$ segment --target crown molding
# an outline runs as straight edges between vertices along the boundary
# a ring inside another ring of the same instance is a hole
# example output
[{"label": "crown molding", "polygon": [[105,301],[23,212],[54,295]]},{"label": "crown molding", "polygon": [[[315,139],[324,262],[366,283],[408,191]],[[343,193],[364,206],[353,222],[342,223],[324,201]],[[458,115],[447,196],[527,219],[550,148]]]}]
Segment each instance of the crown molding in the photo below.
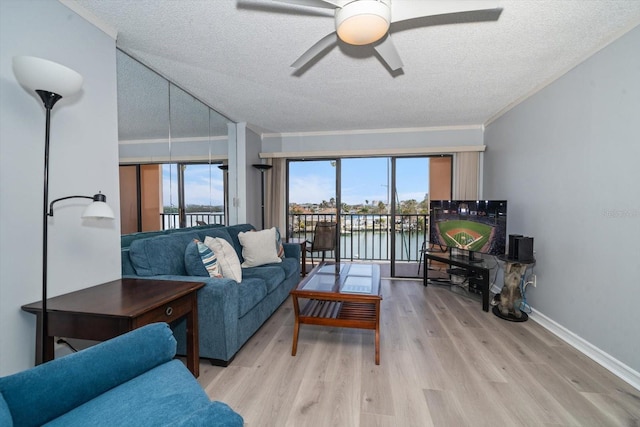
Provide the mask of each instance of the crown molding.
[{"label": "crown molding", "polygon": [[465,125],[449,126],[427,127],[397,128],[368,129],[354,130],[319,131],[311,132],[295,132],[273,133],[264,133],[260,136],[264,138],[308,137],[323,136],[348,135],[379,134],[404,133],[434,132],[449,131],[454,130],[458,131],[463,130],[484,130],[484,124],[479,124],[477,125]]},{"label": "crown molding", "polygon": [[144,163],[145,164],[155,164],[178,163],[180,162],[185,163],[204,163],[219,164],[228,160],[228,156],[215,155],[210,156],[182,156],[178,157],[174,156],[171,157],[167,156],[132,157],[120,158],[119,161],[119,165],[132,165]]},{"label": "crown molding", "polygon": [[208,137],[179,138],[170,138],[172,139],[164,138],[149,139],[127,140],[119,140],[119,145],[138,145],[147,144],[170,143],[200,142],[219,141],[228,141],[228,135],[222,135],[224,136]]},{"label": "crown molding", "polygon": [[372,157],[395,156],[413,156],[436,155],[444,155],[465,152],[483,152],[487,149],[485,145],[474,145],[470,146],[454,146],[432,147],[408,148],[393,148],[373,149],[355,150],[333,151],[310,151],[288,152],[265,152],[258,154],[261,159],[275,158],[286,158],[290,159],[313,158],[329,158]]}]

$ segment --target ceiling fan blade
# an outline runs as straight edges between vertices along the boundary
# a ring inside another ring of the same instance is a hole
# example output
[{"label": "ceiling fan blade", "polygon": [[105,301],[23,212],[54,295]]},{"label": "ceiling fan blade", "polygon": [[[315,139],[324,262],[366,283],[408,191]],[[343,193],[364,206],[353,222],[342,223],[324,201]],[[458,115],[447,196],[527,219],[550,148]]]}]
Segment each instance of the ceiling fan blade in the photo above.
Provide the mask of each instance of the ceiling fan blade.
[{"label": "ceiling fan blade", "polygon": [[403,67],[402,61],[393,43],[389,34],[387,34],[383,41],[375,45],[374,44],[374,48],[381,58],[389,67],[393,72]]},{"label": "ceiling fan blade", "polygon": [[498,9],[499,3],[497,0],[391,0],[391,22],[397,22],[421,17],[473,11]]},{"label": "ceiling fan blade", "polygon": [[308,62],[319,54],[324,50],[337,43],[338,39],[336,32],[332,32],[326,36],[321,39],[310,48],[297,59],[291,66],[292,68],[299,69]]},{"label": "ceiling fan blade", "polygon": [[271,0],[278,3],[286,3],[290,4],[303,6],[323,8],[334,9],[337,7],[342,7],[343,1],[333,0]]}]

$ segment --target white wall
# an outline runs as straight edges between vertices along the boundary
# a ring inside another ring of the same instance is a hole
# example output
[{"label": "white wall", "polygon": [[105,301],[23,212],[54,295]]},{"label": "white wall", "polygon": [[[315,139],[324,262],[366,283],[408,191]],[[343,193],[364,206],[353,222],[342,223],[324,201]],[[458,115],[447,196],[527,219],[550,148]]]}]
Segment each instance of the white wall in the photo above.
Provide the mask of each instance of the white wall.
[{"label": "white wall", "polygon": [[485,131],[484,197],[509,200],[508,232],[534,236],[537,264],[538,288],[529,288],[527,295],[532,306],[543,315],[633,370],[640,371],[640,230],[640,38],[640,26],[631,31],[489,125]]},{"label": "white wall", "polygon": [[234,125],[235,131],[230,137],[230,141],[235,139],[235,145],[229,145],[229,224],[237,224],[250,223],[259,229],[261,225],[260,202],[260,178],[257,170],[251,164],[261,163],[259,158],[260,146],[260,136],[247,127],[247,123],[241,122]]},{"label": "white wall", "polygon": [[[42,207],[45,111],[41,101],[18,84],[12,71],[12,57],[19,55],[39,56],[65,65],[79,72],[84,78],[83,92],[75,97],[61,100],[53,109],[51,128],[49,190],[50,200],[69,195],[91,195],[102,190],[113,210],[119,210],[115,41],[55,0],[1,0],[0,5],[0,185],[0,362],[0,375],[5,375],[34,366],[36,316],[21,311],[20,306],[41,299]],[[81,220],[80,216],[86,204],[83,200],[57,203],[54,217],[49,221],[49,295],[53,296],[94,285],[120,277],[119,239],[119,219],[102,223]]]}]

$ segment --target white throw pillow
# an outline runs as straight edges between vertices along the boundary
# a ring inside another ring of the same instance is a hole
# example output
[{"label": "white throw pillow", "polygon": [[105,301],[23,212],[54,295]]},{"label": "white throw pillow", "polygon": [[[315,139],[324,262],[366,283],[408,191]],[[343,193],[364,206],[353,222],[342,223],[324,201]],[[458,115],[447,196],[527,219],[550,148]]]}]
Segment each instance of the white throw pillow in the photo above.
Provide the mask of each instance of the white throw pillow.
[{"label": "white throw pillow", "polygon": [[243,268],[254,267],[272,263],[279,263],[283,261],[278,255],[277,246],[276,229],[274,227],[269,229],[258,231],[239,232],[238,237],[243,249],[242,253],[244,261],[241,266]]},{"label": "white throw pillow", "polygon": [[235,250],[224,238],[213,238],[208,235],[205,239],[204,244],[210,248],[217,258],[217,261],[222,273],[223,277],[232,279],[239,283],[242,281],[242,272],[239,259]]}]

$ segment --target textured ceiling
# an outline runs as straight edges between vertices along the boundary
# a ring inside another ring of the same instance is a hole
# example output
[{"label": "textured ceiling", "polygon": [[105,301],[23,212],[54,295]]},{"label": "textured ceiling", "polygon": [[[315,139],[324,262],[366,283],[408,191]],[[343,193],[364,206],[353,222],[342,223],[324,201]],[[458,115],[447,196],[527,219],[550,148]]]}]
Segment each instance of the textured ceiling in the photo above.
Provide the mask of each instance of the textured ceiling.
[{"label": "textured ceiling", "polygon": [[404,63],[402,73],[391,73],[378,58],[370,46],[355,47],[343,44],[327,51],[300,72],[295,72],[289,65],[317,41],[335,29],[332,10],[284,5],[267,0],[65,0],[66,4],[75,3],[118,32],[117,46],[157,71],[233,120],[244,122],[261,132],[277,133],[396,128],[430,127],[485,124],[498,114],[550,82],[640,22],[640,0],[499,0],[503,10],[497,21],[473,15],[424,18],[393,24],[391,28],[394,43]]}]

